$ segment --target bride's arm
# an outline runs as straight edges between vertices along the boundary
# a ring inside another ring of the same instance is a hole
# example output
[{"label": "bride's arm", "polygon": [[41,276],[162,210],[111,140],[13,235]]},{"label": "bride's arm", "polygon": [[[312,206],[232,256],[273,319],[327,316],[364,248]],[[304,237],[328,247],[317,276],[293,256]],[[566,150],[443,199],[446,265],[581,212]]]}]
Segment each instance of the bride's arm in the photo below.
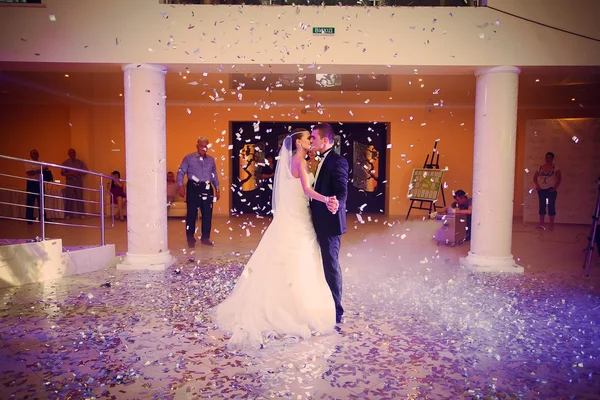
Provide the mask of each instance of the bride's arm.
[{"label": "bride's arm", "polygon": [[322,195],[313,190],[309,182],[309,176],[307,172],[307,164],[306,160],[301,160],[298,164],[298,162],[294,163],[293,167],[298,169],[300,179],[304,194],[309,197],[315,200],[325,203],[330,199],[326,196]]}]

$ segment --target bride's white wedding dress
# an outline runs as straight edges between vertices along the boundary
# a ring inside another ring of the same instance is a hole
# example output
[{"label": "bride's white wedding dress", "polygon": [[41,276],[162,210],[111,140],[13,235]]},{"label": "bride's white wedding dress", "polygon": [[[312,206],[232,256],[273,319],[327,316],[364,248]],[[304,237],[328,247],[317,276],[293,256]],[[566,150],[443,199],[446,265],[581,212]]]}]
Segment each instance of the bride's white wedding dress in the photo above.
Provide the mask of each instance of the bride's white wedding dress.
[{"label": "bride's white wedding dress", "polygon": [[312,222],[307,198],[303,192],[300,179],[288,176],[286,182],[279,181],[279,195],[275,216],[228,298],[214,309],[214,316],[218,327],[232,334],[228,346],[235,349],[246,348],[259,349],[268,338],[288,336],[307,338],[314,332],[325,333],[332,331],[335,326],[335,307],[331,292],[326,282],[319,248]]}]

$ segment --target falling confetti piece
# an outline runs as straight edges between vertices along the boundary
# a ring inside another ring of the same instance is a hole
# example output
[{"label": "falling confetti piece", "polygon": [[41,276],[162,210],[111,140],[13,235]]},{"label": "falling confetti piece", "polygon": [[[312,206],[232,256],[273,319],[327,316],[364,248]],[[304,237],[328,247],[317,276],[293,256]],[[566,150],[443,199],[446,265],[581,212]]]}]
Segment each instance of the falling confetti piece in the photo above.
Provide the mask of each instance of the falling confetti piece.
[{"label": "falling confetti piece", "polygon": [[[54,14],[50,13],[49,16],[50,21],[55,22],[56,22],[56,18]],[[64,19],[63,22],[64,24]]]}]

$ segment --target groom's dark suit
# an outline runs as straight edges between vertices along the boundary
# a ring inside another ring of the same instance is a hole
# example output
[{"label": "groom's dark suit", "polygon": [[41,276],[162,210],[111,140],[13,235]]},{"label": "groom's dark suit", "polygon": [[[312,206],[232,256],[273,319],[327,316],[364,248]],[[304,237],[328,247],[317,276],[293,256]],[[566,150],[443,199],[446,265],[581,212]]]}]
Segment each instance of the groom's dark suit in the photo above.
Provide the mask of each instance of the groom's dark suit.
[{"label": "groom's dark suit", "polygon": [[327,208],[326,204],[318,201],[311,201],[310,205],[313,223],[321,251],[326,281],[331,289],[336,309],[336,322],[340,322],[344,310],[341,303],[342,291],[342,277],[339,258],[341,235],[346,233],[346,203],[348,192],[348,163],[345,158],[330,149],[323,160],[314,188],[316,192],[326,196],[335,196],[339,201],[339,208],[337,214],[332,214]]}]

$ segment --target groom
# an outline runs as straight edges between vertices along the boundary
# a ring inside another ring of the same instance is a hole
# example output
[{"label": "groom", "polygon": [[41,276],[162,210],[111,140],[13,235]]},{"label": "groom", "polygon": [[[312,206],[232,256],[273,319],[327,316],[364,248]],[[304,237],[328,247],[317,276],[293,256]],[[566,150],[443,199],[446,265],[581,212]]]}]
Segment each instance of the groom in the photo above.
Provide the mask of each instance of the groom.
[{"label": "groom", "polygon": [[336,309],[336,323],[342,323],[343,308],[341,303],[342,293],[342,276],[339,261],[339,253],[342,234],[346,233],[346,207],[348,175],[348,164],[345,158],[333,151],[334,141],[334,132],[332,126],[328,124],[317,124],[313,129],[311,134],[312,148],[320,153],[321,159],[316,169],[314,190],[325,196],[334,196],[339,201],[337,214],[330,212],[325,203],[314,201],[310,202],[312,218],[321,252],[326,280],[332,293]]}]

